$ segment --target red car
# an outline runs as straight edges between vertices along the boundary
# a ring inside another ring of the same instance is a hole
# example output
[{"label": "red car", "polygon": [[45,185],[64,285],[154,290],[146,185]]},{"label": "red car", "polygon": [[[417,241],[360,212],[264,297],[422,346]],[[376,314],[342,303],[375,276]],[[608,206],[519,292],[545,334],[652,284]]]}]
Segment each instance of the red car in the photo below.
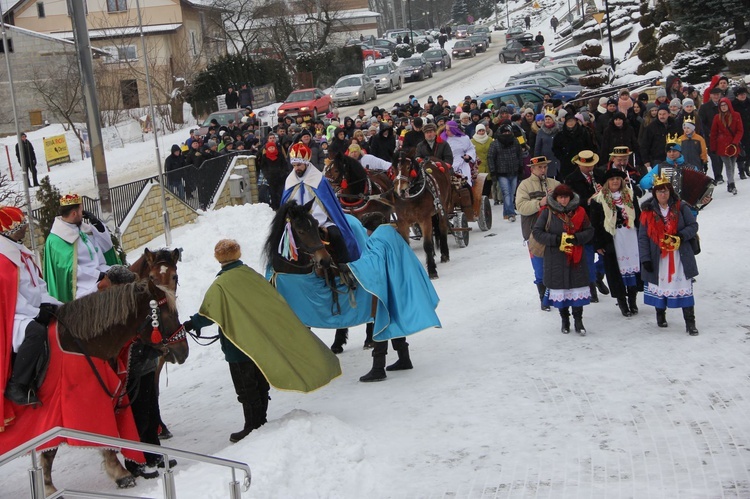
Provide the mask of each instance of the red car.
[{"label": "red car", "polygon": [[361,44],[362,54],[364,60],[375,60],[383,58],[380,51],[365,44]]},{"label": "red car", "polygon": [[296,117],[297,116],[312,116],[314,120],[320,115],[324,115],[329,112],[332,106],[331,101],[331,96],[324,93],[320,90],[315,88],[307,88],[293,91],[279,108],[277,114],[280,123],[286,116]]}]

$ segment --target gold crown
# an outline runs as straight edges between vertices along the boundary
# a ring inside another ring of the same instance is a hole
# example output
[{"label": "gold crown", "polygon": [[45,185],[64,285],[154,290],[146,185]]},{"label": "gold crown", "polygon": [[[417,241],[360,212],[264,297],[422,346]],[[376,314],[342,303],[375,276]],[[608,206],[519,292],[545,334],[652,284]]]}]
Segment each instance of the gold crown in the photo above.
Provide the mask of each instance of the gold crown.
[{"label": "gold crown", "polygon": [[666,139],[666,144],[680,144],[680,141],[678,140],[680,136],[681,135],[677,133],[673,134],[669,134],[668,132]]},{"label": "gold crown", "polygon": [[665,185],[671,185],[670,179],[661,172],[660,171],[660,175],[656,176],[654,176],[654,180],[653,189],[657,189],[658,188]]},{"label": "gold crown", "polygon": [[82,203],[81,195],[75,194],[68,194],[60,198],[60,205],[65,206],[78,205]]},{"label": "gold crown", "polygon": [[695,119],[694,117],[689,116],[685,116],[683,121],[683,125],[685,123],[689,123],[694,125],[696,124]]}]

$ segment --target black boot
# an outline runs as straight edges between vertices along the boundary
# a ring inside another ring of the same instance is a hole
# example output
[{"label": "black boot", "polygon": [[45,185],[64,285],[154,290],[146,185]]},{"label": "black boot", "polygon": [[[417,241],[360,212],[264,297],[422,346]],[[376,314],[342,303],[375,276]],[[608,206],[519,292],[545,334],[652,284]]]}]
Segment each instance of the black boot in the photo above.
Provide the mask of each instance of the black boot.
[{"label": "black boot", "polygon": [[544,304],[544,297],[546,292],[546,288],[544,284],[543,283],[540,283],[536,284],[540,300],[541,306],[541,310],[544,311],[550,311],[550,306]]},{"label": "black boot", "polygon": [[46,371],[45,358],[48,354],[47,335],[46,327],[35,321],[31,321],[25,331],[25,337],[17,352],[13,365],[11,376],[6,385],[5,392],[5,397],[18,405],[36,405],[41,403],[35,392],[35,386],[39,384],[37,380],[41,372]]},{"label": "black boot", "polygon": [[634,286],[627,288],[627,294],[628,304],[631,315],[636,315],[639,311],[637,304],[637,300],[638,288]]},{"label": "black boot", "polygon": [[657,323],[658,327],[666,328],[668,325],[666,318],[666,309],[658,309],[657,307],[656,311]]},{"label": "black boot", "polygon": [[574,320],[574,328],[576,332],[583,336],[587,333],[582,321],[583,307],[572,307],[572,309]]},{"label": "black boot", "polygon": [[617,304],[621,312],[624,317],[629,317],[632,315],[626,298],[622,297],[623,298],[617,298]]},{"label": "black boot", "polygon": [[343,353],[343,345],[347,344],[348,336],[348,328],[339,328],[341,329],[336,329],[334,341],[330,348],[333,353],[338,354]]},{"label": "black boot", "polygon": [[738,163],[737,168],[738,166],[739,175],[740,179],[744,179],[743,180],[747,178],[746,171],[746,166],[744,165],[739,165]]},{"label": "black boot", "polygon": [[592,303],[598,303],[599,301],[597,290],[597,286],[596,283],[590,283],[590,292],[591,296],[590,301]]},{"label": "black boot", "polygon": [[270,388],[266,379],[254,362],[249,360],[244,362],[229,362],[230,372],[237,396],[238,401],[242,404],[244,420],[243,430],[230,434],[230,442],[237,442],[243,439],[252,431],[265,423],[266,413],[268,402],[268,392]]},{"label": "black boot", "polygon": [[599,292],[603,295],[607,295],[611,292],[610,291],[608,287],[604,281],[604,274],[598,273],[596,275],[597,280],[596,281],[596,285],[598,289]]},{"label": "black boot", "polygon": [[685,307],[682,309],[686,327],[686,331],[689,335],[694,336],[698,336],[699,332],[696,326],[695,319],[694,307]]},{"label": "black boot", "polygon": [[561,332],[564,334],[569,334],[570,330],[570,314],[569,309],[567,307],[559,309],[559,313],[561,317]]},{"label": "black boot", "polygon": [[366,324],[366,338],[364,342],[363,348],[365,350],[374,348],[375,344],[374,339],[373,341],[374,323],[372,322]]},{"label": "black boot", "polygon": [[738,192],[735,186],[734,182],[732,182],[728,184],[728,192],[732,193],[733,195],[737,195]]},{"label": "black boot", "polygon": [[394,363],[386,367],[386,371],[391,371],[408,370],[413,368],[409,353],[408,344],[405,340],[403,343],[398,345],[398,349],[395,344],[393,348],[397,350],[398,356],[398,360]]},{"label": "black boot", "polygon": [[376,342],[373,352],[373,362],[372,369],[365,375],[359,378],[361,382],[374,382],[386,380],[386,374],[385,369],[387,349],[387,341],[383,342]]}]

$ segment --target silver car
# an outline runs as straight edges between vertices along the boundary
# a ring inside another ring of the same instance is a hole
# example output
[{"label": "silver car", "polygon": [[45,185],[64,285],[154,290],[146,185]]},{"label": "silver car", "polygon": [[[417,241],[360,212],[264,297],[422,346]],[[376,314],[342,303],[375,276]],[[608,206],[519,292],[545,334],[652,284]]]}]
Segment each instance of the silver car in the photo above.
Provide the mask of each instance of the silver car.
[{"label": "silver car", "polygon": [[377,98],[377,92],[373,80],[368,76],[364,74],[354,74],[341,77],[335,84],[331,95],[334,105],[341,106],[350,103],[354,103],[365,104],[368,100]]},{"label": "silver car", "polygon": [[365,74],[371,78],[375,85],[376,90],[390,93],[397,89],[401,89],[403,85],[403,78],[400,69],[391,61],[386,62],[380,62],[372,64],[366,67]]}]

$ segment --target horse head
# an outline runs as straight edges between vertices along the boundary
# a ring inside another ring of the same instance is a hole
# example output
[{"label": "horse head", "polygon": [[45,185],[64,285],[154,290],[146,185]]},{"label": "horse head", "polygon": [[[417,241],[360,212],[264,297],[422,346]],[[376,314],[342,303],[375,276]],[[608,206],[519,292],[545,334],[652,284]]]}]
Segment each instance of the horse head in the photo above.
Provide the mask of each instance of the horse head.
[{"label": "horse head", "polygon": [[311,265],[317,268],[330,268],[332,260],[321,238],[319,225],[316,219],[312,216],[311,212],[315,199],[301,206],[294,201],[288,202],[277,211],[264,247],[264,254],[267,262],[273,265],[279,258],[288,262],[295,261],[294,265],[305,272],[296,273],[309,273]]},{"label": "horse head", "polygon": [[411,181],[418,176],[417,167],[412,160],[402,151],[394,167],[396,175],[393,185],[394,190],[397,195],[402,198],[406,198],[407,197],[411,182]]},{"label": "horse head", "polygon": [[342,184],[346,178],[346,165],[343,159],[343,155],[341,152],[337,152],[329,163],[324,167],[324,174],[334,189],[335,192],[340,192],[343,188]]},{"label": "horse head", "polygon": [[141,341],[162,352],[164,358],[167,362],[181,364],[187,359],[189,352],[185,329],[179,319],[174,292],[165,286],[158,285],[152,280],[147,281],[148,288],[150,315],[144,326],[139,327],[138,334]]},{"label": "horse head", "polygon": [[181,249],[170,250],[165,248],[157,250],[153,252],[146,248],[142,257],[144,262],[140,267],[137,272],[140,278],[148,278],[157,285],[164,286],[175,292],[178,284],[177,262],[181,260]]}]

